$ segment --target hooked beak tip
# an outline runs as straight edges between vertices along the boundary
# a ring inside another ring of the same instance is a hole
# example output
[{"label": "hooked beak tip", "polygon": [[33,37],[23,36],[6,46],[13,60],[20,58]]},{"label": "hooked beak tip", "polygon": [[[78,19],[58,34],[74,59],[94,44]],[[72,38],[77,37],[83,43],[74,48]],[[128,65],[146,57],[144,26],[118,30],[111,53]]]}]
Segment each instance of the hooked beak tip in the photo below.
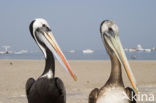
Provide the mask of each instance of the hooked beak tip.
[{"label": "hooked beak tip", "polygon": [[77,76],[75,74],[74,79],[76,82],[77,80]]},{"label": "hooked beak tip", "polygon": [[138,88],[133,89],[135,90],[135,91],[137,95],[139,91]]}]

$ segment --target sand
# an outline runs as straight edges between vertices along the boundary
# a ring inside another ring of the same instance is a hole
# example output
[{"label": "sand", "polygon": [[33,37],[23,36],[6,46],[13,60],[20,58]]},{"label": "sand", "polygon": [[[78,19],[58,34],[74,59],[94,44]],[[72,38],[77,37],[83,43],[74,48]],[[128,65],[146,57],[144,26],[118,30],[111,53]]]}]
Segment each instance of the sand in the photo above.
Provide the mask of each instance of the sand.
[{"label": "sand", "polygon": [[[110,61],[75,61],[71,60],[73,61],[69,61],[73,71],[77,75],[78,79],[77,83],[72,79],[70,75],[66,72],[58,62],[56,62],[56,76],[61,78],[63,81],[66,88],[67,94],[67,103],[88,103],[88,96],[91,90],[96,87],[100,88],[100,87],[104,85],[109,76],[110,72]],[[44,65],[44,60],[0,60],[0,103],[27,103],[26,95],[25,94],[25,86],[26,82],[29,77],[34,77],[36,80],[38,76],[40,76],[43,71]],[[130,61],[131,68],[133,69],[138,85],[140,93],[145,93],[149,95],[152,94],[156,97],[156,61]],[[124,82],[125,86],[131,86],[129,80],[128,80],[124,70],[123,69],[123,74]],[[155,103],[156,101],[154,102],[146,102],[149,103]]]}]

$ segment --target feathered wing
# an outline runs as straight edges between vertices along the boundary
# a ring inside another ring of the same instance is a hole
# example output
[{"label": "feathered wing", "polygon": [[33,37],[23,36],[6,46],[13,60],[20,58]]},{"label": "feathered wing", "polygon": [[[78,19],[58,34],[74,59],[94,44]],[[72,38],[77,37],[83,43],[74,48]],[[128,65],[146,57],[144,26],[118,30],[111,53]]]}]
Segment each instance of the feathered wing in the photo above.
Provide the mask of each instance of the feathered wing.
[{"label": "feathered wing", "polygon": [[128,96],[130,100],[130,103],[136,103],[136,98],[135,93],[133,89],[129,87],[124,88],[126,89],[126,93]]},{"label": "feathered wing", "polygon": [[55,80],[56,86],[59,91],[59,94],[61,98],[60,101],[60,103],[66,103],[66,91],[63,83],[61,79],[57,78],[55,78]]},{"label": "feathered wing", "polygon": [[30,90],[32,86],[35,82],[36,81],[32,78],[29,78],[26,83],[26,92],[27,98],[28,98]]},{"label": "feathered wing", "polygon": [[88,99],[89,103],[96,103],[97,98],[100,90],[98,88],[94,88],[89,95],[89,101]]}]

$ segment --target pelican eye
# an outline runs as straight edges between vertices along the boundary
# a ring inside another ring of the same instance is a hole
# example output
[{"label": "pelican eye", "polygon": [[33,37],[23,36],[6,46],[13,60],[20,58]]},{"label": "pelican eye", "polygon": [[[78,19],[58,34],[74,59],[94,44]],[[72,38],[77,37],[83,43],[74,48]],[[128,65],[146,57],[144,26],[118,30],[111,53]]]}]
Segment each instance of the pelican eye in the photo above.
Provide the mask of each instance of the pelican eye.
[{"label": "pelican eye", "polygon": [[108,28],[108,30],[109,34],[113,37],[115,37],[115,34],[112,28]]},{"label": "pelican eye", "polygon": [[47,25],[43,24],[42,24],[42,27],[46,29],[44,30],[51,31],[51,30]]},{"label": "pelican eye", "polygon": [[43,23],[42,27],[46,27],[45,23],[44,25]]},{"label": "pelican eye", "polygon": [[113,29],[112,28],[108,28],[109,31],[113,31]]}]

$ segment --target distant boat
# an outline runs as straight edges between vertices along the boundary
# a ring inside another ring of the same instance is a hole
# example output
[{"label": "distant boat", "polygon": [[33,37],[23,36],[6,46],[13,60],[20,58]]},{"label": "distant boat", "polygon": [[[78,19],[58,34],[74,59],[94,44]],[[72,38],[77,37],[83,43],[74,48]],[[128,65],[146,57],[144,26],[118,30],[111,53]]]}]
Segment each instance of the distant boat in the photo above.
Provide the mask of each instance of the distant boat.
[{"label": "distant boat", "polygon": [[155,51],[156,51],[156,48],[154,47],[150,50]]},{"label": "distant boat", "polygon": [[5,54],[5,52],[4,51],[0,51],[0,54]]},{"label": "distant boat", "polygon": [[129,51],[127,52],[136,52],[137,51],[136,48],[132,48],[127,50]]},{"label": "distant boat", "polygon": [[85,54],[90,54],[95,52],[95,50],[87,49],[81,51]]},{"label": "distant boat", "polygon": [[138,52],[142,51],[146,52],[150,52],[155,50],[155,48],[149,49],[145,49],[139,44],[138,43],[137,48],[132,48],[128,49],[127,48],[123,49],[126,51],[128,50],[128,52],[133,52],[140,51]]},{"label": "distant boat", "polygon": [[139,51],[144,51],[144,50],[140,44],[138,44],[136,50]]},{"label": "distant boat", "polygon": [[14,54],[25,54],[29,52],[26,50],[21,50],[17,52],[14,52]]},{"label": "distant boat", "polygon": [[0,54],[11,54],[12,52],[13,51],[8,51],[8,48],[10,48],[10,46],[1,46],[6,50],[4,51],[0,51]]},{"label": "distant boat", "polygon": [[130,50],[128,48],[124,48],[124,51],[128,52],[126,51]]},{"label": "distant boat", "polygon": [[6,54],[11,54],[13,52],[11,51],[0,51],[0,54],[3,54],[1,55]]},{"label": "distant boat", "polygon": [[151,52],[153,50],[149,49],[144,49],[145,52]]},{"label": "distant boat", "polygon": [[73,50],[71,50],[67,52],[71,53],[75,53],[77,51]]}]

